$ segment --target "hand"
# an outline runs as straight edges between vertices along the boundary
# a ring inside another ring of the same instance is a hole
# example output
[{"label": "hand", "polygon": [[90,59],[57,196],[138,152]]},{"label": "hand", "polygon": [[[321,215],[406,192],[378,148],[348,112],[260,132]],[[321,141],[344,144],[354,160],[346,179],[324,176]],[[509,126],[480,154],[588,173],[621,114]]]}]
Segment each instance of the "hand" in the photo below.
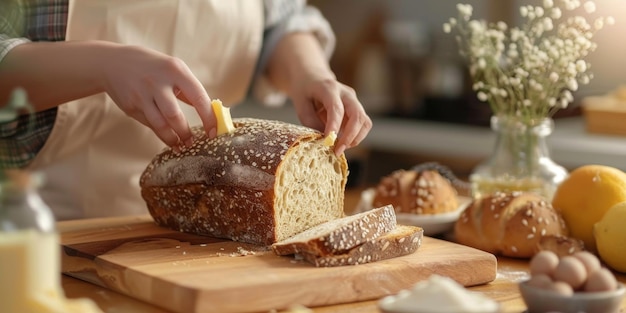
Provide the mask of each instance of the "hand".
[{"label": "hand", "polygon": [[177,147],[182,143],[189,147],[192,143],[192,135],[189,125],[176,100],[177,98],[193,106],[198,113],[203,123],[205,130],[210,137],[214,137],[216,132],[216,121],[210,105],[210,98],[199,81],[194,76],[185,63],[179,59],[142,47],[118,45],[110,50],[111,54],[106,56],[105,60],[112,60],[104,63],[104,89],[120,108],[128,115],[152,129],[159,138],[168,146]]},{"label": "hand", "polygon": [[340,155],[347,149],[358,145],[367,135],[372,127],[372,122],[357,97],[353,89],[337,81],[334,77],[330,78],[316,77],[318,78],[306,78],[300,83],[295,84],[291,94],[298,117],[303,125],[323,131],[326,136],[332,131],[336,132],[338,136],[335,145],[335,154]]}]

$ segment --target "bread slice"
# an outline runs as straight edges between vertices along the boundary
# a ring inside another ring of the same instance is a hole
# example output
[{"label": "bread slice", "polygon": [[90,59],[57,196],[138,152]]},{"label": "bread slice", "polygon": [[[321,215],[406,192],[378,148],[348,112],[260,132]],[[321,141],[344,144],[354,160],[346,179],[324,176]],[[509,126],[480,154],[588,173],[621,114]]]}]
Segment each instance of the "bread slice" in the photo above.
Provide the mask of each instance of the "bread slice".
[{"label": "bread slice", "polygon": [[399,225],[393,230],[375,239],[371,239],[360,245],[351,249],[344,253],[340,254],[325,256],[317,256],[306,253],[301,253],[301,255],[306,261],[311,263],[318,267],[329,267],[364,264],[392,258],[413,253],[421,246],[423,235],[423,229],[416,226]]},{"label": "bread slice", "polygon": [[369,240],[377,238],[387,233],[396,227],[396,218],[394,209],[391,205],[387,205],[364,212],[348,216],[324,223],[309,229],[285,240],[276,243],[272,245],[272,250],[278,255],[286,255],[298,253],[306,253],[316,256],[326,256],[343,252],[348,250]]}]

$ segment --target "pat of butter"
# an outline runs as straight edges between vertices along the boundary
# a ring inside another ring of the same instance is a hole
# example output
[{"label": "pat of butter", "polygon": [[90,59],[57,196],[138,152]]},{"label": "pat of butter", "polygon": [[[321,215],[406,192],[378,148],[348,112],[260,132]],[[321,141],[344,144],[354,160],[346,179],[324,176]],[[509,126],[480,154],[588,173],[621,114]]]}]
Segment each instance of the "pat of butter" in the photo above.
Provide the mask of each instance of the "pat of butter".
[{"label": "pat of butter", "polygon": [[60,281],[60,258],[59,239],[57,234],[43,234],[30,230],[0,234],[0,291],[0,312],[58,313],[101,313],[102,311],[89,299],[66,300]]},{"label": "pat of butter", "polygon": [[333,146],[335,143],[337,136],[335,132],[336,131],[331,131],[324,139],[323,144],[326,146]]},{"label": "pat of butter", "polygon": [[217,136],[224,134],[234,132],[235,128],[233,124],[230,112],[230,108],[224,107],[221,101],[216,99],[211,101],[212,108],[214,112],[217,122]]}]

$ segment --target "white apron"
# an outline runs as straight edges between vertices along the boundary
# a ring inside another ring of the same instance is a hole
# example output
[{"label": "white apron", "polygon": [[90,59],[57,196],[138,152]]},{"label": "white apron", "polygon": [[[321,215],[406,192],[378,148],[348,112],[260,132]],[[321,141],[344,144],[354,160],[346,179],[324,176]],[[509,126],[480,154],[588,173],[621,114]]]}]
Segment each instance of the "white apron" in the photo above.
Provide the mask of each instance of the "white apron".
[{"label": "white apron", "polygon": [[[250,83],[262,43],[263,21],[263,6],[261,1],[233,0],[70,0],[66,40],[98,39],[148,47],[179,58],[185,62],[207,90],[210,98],[219,98],[229,106],[243,99]],[[48,140],[30,166],[31,170],[42,171],[46,180],[40,191],[43,199],[52,208],[57,220],[110,216],[145,214],[147,210],[139,190],[139,176],[153,157],[165,147],[151,130],[123,113],[106,94],[98,94],[59,106],[56,122]],[[180,104],[192,125],[199,124],[200,120],[191,106]]]}]

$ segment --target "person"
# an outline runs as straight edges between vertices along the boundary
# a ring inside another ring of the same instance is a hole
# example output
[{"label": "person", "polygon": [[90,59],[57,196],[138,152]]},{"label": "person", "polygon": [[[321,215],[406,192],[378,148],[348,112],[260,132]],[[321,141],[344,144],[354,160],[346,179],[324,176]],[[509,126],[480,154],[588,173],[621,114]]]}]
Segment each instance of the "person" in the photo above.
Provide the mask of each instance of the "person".
[{"label": "person", "polygon": [[194,117],[210,137],[216,136],[216,121],[210,105],[211,99],[221,99],[226,106],[233,106],[250,96],[269,105],[291,100],[301,124],[328,133],[335,131],[338,135],[334,152],[340,154],[361,142],[371,129],[372,123],[352,88],[339,82],[330,67],[328,60],[334,48],[335,40],[331,27],[318,10],[302,0],[228,0],[171,1],[133,0],[49,1],[9,0],[3,2],[0,17],[0,103],[6,103],[13,89],[20,87],[25,90],[36,112],[33,131],[24,132],[28,120],[26,116],[0,125],[0,166],[41,171],[46,179],[39,192],[58,220],[146,213],[145,204],[140,196],[138,178],[151,159],[166,146],[183,148],[192,144],[191,121]]}]

